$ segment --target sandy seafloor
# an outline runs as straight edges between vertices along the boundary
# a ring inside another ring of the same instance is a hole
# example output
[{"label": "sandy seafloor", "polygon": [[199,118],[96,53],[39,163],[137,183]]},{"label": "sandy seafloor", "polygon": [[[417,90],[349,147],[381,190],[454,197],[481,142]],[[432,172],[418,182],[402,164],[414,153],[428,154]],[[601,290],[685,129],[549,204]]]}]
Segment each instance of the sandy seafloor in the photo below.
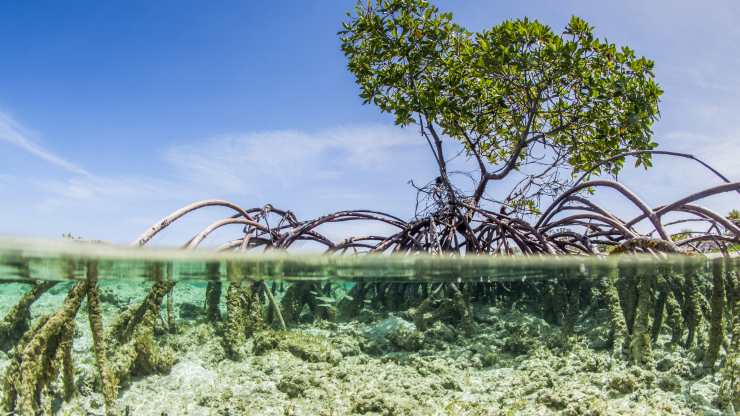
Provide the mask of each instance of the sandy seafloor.
[{"label": "sandy seafloor", "polygon": [[[118,404],[125,415],[582,415],[725,415],[714,406],[718,391],[719,375],[700,375],[699,365],[686,358],[690,354],[680,349],[669,351],[658,347],[654,352],[654,363],[647,368],[632,366],[603,349],[608,332],[599,313],[589,315],[593,318],[579,320],[573,335],[566,339],[558,328],[524,311],[481,306],[475,309],[476,331],[466,336],[454,326],[440,323],[420,334],[404,313],[380,314],[364,311],[356,321],[305,323],[292,328],[289,338],[299,340],[289,348],[273,347],[266,341],[277,335],[269,330],[257,334],[245,346],[245,359],[236,362],[227,358],[215,326],[207,322],[201,312],[205,286],[182,281],[175,288],[175,310],[178,315],[178,334],[159,337],[177,351],[179,359],[170,372],[131,380],[121,388]],[[77,395],[69,403],[56,403],[57,415],[104,415],[102,395],[94,391],[96,373],[84,303],[77,317],[78,327],[74,345]],[[103,281],[102,294],[106,324],[123,307],[143,298],[147,285]],[[59,284],[33,305],[33,317],[50,312],[62,303],[66,286]],[[5,284],[0,285],[0,315],[19,298],[23,285]],[[8,365],[8,355],[0,351],[0,373]]]}]

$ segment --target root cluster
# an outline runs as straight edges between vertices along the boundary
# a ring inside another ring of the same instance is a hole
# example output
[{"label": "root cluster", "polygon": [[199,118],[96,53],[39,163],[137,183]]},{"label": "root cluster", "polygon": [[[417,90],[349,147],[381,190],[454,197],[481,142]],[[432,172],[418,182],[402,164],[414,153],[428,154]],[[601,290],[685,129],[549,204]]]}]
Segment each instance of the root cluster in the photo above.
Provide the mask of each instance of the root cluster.
[{"label": "root cluster", "polygon": [[[208,200],[189,205],[164,218],[135,240],[134,245],[144,245],[165,228],[189,213],[215,205],[233,210],[234,214],[211,224],[188,241],[183,248],[192,250],[223,226],[238,225],[243,230],[220,246],[219,250],[288,250],[299,242],[322,246],[328,254],[424,252],[441,255],[599,255],[641,252],[662,260],[664,252],[689,254],[716,253],[709,270],[696,263],[652,262],[645,268],[632,263],[607,262],[587,279],[569,279],[567,271],[556,281],[476,282],[356,282],[347,293],[335,299],[333,282],[306,281],[275,285],[252,279],[239,263],[210,264],[203,313],[217,327],[229,358],[243,359],[246,340],[265,327],[283,328],[305,319],[330,320],[354,318],[370,308],[376,311],[405,311],[421,332],[439,321],[449,322],[469,333],[475,330],[474,306],[478,304],[521,304],[562,327],[566,335],[574,333],[578,318],[595,310],[608,310],[612,354],[641,366],[652,365],[652,350],[659,342],[688,349],[705,373],[719,371],[722,377],[720,396],[724,407],[740,407],[740,279],[737,258],[732,258],[732,245],[740,243],[740,226],[694,202],[721,193],[740,191],[740,183],[726,183],[652,209],[628,189],[615,181],[598,180],[580,183],[555,200],[534,223],[458,201],[442,206],[438,211],[409,222],[387,214],[370,210],[340,211],[311,220],[299,221],[293,213],[269,206],[247,209],[226,201]],[[131,376],[168,371],[177,359],[173,350],[157,340],[163,334],[176,332],[171,278],[166,265],[152,264],[150,290],[142,301],[121,312],[106,332],[103,323],[96,262],[86,263],[86,277],[73,283],[60,310],[30,322],[30,306],[56,283],[42,282],[34,284],[0,322],[0,347],[9,351],[12,360],[3,378],[2,408],[22,415],[51,414],[54,395],[68,399],[75,394],[72,348],[75,331],[75,318],[85,299],[101,393],[109,416],[121,413],[116,405],[119,389]],[[642,213],[625,221],[580,195],[580,190],[602,188],[614,189]],[[321,230],[331,224],[351,221],[379,222],[392,231],[387,235],[355,236],[332,242]],[[670,226],[689,223],[706,227],[700,231],[684,233],[679,237],[668,232]],[[219,306],[225,284],[225,315]]]}]

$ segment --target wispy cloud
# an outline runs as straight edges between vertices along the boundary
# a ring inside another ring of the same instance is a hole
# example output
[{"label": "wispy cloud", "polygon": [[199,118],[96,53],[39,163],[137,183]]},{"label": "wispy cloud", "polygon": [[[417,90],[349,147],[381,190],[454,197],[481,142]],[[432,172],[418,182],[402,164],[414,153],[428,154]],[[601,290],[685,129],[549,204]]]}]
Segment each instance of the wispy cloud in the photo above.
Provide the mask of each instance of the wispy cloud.
[{"label": "wispy cloud", "polygon": [[[402,216],[410,215],[413,208],[413,191],[404,183],[408,178],[425,179],[434,173],[426,149],[414,131],[385,126],[341,126],[312,132],[280,131],[226,135],[176,145],[161,151],[162,168],[157,174],[113,176],[76,173],[46,177],[34,176],[22,183],[12,177],[0,177],[0,193],[19,195],[5,210],[7,215],[0,219],[0,231],[52,236],[70,232],[88,237],[124,242],[133,238],[150,224],[181,205],[204,198],[224,198],[248,206],[258,206],[270,202],[295,211],[299,217],[310,217],[338,209],[372,207]],[[644,171],[629,169],[621,178],[652,205],[668,202],[708,185],[714,179],[693,163],[658,158],[646,181]],[[716,136],[674,131],[665,137],[674,150],[694,152],[735,181],[740,175],[736,161],[738,133]],[[157,239],[157,244],[179,244],[220,215],[217,211],[210,210],[187,220]],[[326,226],[322,231],[337,239],[353,234],[384,233],[392,231],[372,223],[344,224]],[[710,206],[723,213],[736,205],[736,196],[732,195],[711,201]],[[629,216],[623,209],[623,201],[604,195],[604,200],[620,215]],[[676,174],[677,168],[682,172],[697,172],[687,177]]]},{"label": "wispy cloud", "polygon": [[326,129],[311,133],[291,130],[228,135],[220,136],[184,145],[173,146],[165,151],[164,158],[179,174],[196,184],[206,185],[232,193],[261,193],[276,187],[287,188],[300,184],[313,184],[340,179],[357,171],[380,170],[390,167],[399,155],[415,149],[422,143],[414,132],[381,125],[349,126]]},{"label": "wispy cloud", "polygon": [[180,193],[184,191],[180,184],[154,177],[138,176],[129,176],[111,177],[91,175],[82,175],[62,179],[40,180],[35,179],[30,182],[42,191],[44,208],[53,209],[66,203],[93,204],[97,203],[110,204],[118,204],[125,202],[132,205],[175,198]]},{"label": "wispy cloud", "polygon": [[5,142],[18,147],[47,162],[75,174],[85,175],[89,174],[83,168],[57,155],[40,145],[32,138],[33,134],[9,115],[4,113],[0,113],[0,141]]},{"label": "wispy cloud", "polygon": [[[121,242],[128,241],[153,222],[180,206],[195,200],[211,198],[228,199],[246,206],[260,206],[268,202],[294,210],[299,217],[309,217],[340,209],[369,207],[397,212],[406,195],[412,203],[413,195],[406,182],[423,168],[428,160],[421,141],[414,131],[380,125],[339,126],[312,132],[294,131],[272,131],[218,136],[175,145],[161,150],[160,170],[152,173],[114,176],[71,169],[68,174],[48,176],[39,173],[18,176],[22,182],[8,181],[11,188],[0,186],[0,193],[18,194],[6,211],[14,211],[14,218],[0,218],[0,232],[29,233],[35,235],[59,235],[63,232]],[[157,242],[177,245],[218,216],[218,210],[209,210],[180,224]],[[359,225],[342,224],[327,230],[332,236],[346,236]],[[362,227],[374,226],[370,222]]]},{"label": "wispy cloud", "polygon": [[339,185],[353,185],[345,194],[339,189],[332,189],[330,193],[333,197],[345,196],[349,199],[361,199],[368,196],[352,182],[353,173],[383,170],[396,170],[399,156],[417,151],[421,141],[412,132],[381,125],[368,125],[331,128],[312,133],[297,131],[272,131],[244,134],[224,135],[173,146],[162,151],[163,170],[159,176],[122,176],[112,177],[94,174],[74,175],[66,178],[32,179],[32,183],[46,196],[45,206],[57,206],[65,201],[90,203],[95,201],[165,199],[185,196],[222,198],[226,195],[237,196],[262,194],[271,190],[289,190],[296,187],[319,187],[339,181]]}]

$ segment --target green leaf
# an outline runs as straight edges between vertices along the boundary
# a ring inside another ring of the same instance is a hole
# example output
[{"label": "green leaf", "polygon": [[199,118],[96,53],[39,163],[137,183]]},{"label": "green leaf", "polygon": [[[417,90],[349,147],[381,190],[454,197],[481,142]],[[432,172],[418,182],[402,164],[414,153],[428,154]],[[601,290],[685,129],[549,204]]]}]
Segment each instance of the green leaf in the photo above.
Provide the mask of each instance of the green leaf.
[{"label": "green leaf", "polygon": [[[342,24],[341,47],[365,103],[376,105],[381,111],[393,114],[395,123],[404,126],[422,120],[440,128],[446,137],[462,143],[470,156],[480,156],[494,172],[510,160],[516,161],[514,171],[534,168],[531,149],[525,149],[518,155],[514,153],[521,138],[540,138],[533,143],[546,143],[554,154],[564,154],[564,159],[550,162],[573,172],[587,170],[607,158],[627,151],[653,149],[652,128],[659,115],[659,101],[662,91],[653,78],[653,61],[639,56],[628,46],[619,46],[594,36],[594,28],[581,18],[573,16],[560,34],[534,19],[507,20],[477,33],[471,32],[454,23],[451,13],[442,13],[427,0],[377,0],[372,7],[359,0],[355,12]],[[625,164],[623,160],[604,168],[603,172],[617,175]],[[529,201],[521,208],[536,211],[536,201],[525,197]],[[636,164],[651,167],[651,158],[637,158]],[[477,143],[471,147],[466,140],[475,137]],[[545,180],[539,187],[553,186]],[[551,167],[544,163],[543,170]]]}]

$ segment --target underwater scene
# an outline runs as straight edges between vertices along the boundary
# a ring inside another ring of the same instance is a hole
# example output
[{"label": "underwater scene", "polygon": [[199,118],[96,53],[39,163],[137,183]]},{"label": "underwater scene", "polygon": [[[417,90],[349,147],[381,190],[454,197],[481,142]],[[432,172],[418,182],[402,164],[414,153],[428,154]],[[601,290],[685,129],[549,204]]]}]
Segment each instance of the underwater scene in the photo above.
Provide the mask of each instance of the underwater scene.
[{"label": "underwater scene", "polygon": [[2,378],[2,414],[41,415],[499,415],[728,414],[740,404],[740,263],[737,258],[619,256],[615,257],[502,257],[258,255],[219,254],[210,252],[120,248],[73,242],[6,241],[0,244],[0,371]]}]

